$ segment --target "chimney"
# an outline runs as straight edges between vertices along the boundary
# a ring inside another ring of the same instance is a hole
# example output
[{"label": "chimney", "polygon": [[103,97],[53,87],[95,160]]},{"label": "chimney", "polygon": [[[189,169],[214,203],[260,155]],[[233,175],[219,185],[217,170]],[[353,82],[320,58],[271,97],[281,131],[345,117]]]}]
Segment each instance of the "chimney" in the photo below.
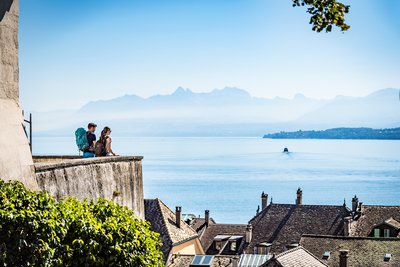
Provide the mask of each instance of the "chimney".
[{"label": "chimney", "polygon": [[296,195],[297,194],[296,202],[296,206],[301,206],[302,204],[302,192],[301,188],[298,188]]},{"label": "chimney", "polygon": [[176,211],[175,215],[176,219],[176,225],[179,229],[181,225],[181,208],[180,206],[176,206]]},{"label": "chimney", "polygon": [[262,209],[260,210],[264,210],[267,206],[268,204],[268,194],[265,194],[263,191],[261,197],[262,203],[262,207],[261,205]]},{"label": "chimney", "polygon": [[238,267],[238,259],[236,258],[232,258],[231,261],[232,265],[230,266],[234,267]]},{"label": "chimney", "polygon": [[208,227],[209,225],[210,219],[209,214],[209,210],[205,210],[205,226]]},{"label": "chimney", "polygon": [[352,198],[352,212],[356,213],[355,212],[357,211],[358,205],[358,199],[356,195]]},{"label": "chimney", "polygon": [[252,225],[250,224],[248,224],[246,228],[245,235],[245,239],[246,243],[250,243],[252,239]]},{"label": "chimney", "polygon": [[351,223],[352,217],[345,217],[344,220],[344,235],[346,236],[350,236],[351,227]]},{"label": "chimney", "polygon": [[348,267],[348,254],[349,252],[350,251],[342,249],[344,250],[339,250],[340,254],[340,260],[339,267]]},{"label": "chimney", "polygon": [[363,202],[359,202],[358,209],[358,210],[361,214],[363,206]]}]

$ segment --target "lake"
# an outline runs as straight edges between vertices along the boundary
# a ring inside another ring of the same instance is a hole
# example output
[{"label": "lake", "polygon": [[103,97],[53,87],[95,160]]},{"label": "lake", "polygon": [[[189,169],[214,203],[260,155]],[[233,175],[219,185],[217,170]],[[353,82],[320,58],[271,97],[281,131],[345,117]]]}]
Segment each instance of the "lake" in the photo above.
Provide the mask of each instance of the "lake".
[{"label": "lake", "polygon": [[[261,205],[261,192],[269,193],[269,202],[272,196],[274,203],[295,203],[297,187],[301,187],[303,191],[303,204],[321,204],[342,205],[345,198],[347,203],[351,208],[351,198],[356,194],[361,202],[367,205],[400,205],[400,141],[384,140],[288,140],[252,138],[186,137],[113,137],[113,150],[122,155],[144,155],[143,166],[144,192],[146,198],[161,198],[173,211],[175,206],[182,206],[182,212],[204,216],[204,210],[209,209],[211,217],[221,223],[246,223],[255,215],[258,205]],[[46,155],[77,154],[74,136],[69,137],[34,137],[34,155]],[[286,146],[291,153],[281,153]]]}]

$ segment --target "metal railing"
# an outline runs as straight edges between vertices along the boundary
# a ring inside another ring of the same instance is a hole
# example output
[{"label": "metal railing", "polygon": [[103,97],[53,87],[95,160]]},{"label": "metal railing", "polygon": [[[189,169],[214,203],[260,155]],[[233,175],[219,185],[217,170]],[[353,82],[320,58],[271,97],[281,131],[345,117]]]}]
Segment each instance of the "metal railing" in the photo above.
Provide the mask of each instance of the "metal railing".
[{"label": "metal railing", "polygon": [[29,124],[29,137],[28,135],[25,124],[23,123],[22,125],[27,138],[28,138],[29,142],[30,150],[32,154],[32,138],[33,140],[32,135],[32,113],[29,114],[29,120],[25,119],[24,112],[23,110],[22,113],[24,120],[25,123]]}]

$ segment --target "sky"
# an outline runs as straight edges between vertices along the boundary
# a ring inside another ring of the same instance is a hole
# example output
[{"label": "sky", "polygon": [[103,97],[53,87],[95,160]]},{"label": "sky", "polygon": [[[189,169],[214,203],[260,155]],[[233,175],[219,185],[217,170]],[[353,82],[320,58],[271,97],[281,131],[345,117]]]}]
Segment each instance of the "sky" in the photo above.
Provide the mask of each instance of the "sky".
[{"label": "sky", "polygon": [[195,92],[206,92],[227,86],[245,89],[253,96],[271,98],[277,96],[290,98],[299,93],[315,98],[331,98],[338,95],[363,96],[382,88],[400,88],[400,0],[342,0],[352,6],[346,20],[351,27],[349,31],[342,33],[336,28],[330,33],[317,33],[312,31],[306,8],[292,7],[291,0],[121,0],[20,0],[19,51],[20,75],[20,99],[22,107],[26,112],[75,109],[92,100],[106,99],[133,94],[146,97],[157,94],[170,94],[180,85]]}]

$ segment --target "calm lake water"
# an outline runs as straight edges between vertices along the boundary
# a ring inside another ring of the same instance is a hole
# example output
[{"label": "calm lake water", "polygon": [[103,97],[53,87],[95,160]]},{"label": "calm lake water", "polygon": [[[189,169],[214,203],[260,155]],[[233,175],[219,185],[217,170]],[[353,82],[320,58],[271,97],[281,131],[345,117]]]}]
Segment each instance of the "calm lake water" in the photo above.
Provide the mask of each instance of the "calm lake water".
[{"label": "calm lake water", "polygon": [[[351,199],[355,193],[364,204],[387,205],[400,205],[400,141],[362,140],[277,140],[257,138],[185,138],[137,137],[133,138],[121,137],[113,137],[113,150],[122,155],[144,155],[143,169],[145,198],[161,198],[172,210],[177,205],[182,206],[183,213],[190,213],[203,216],[205,209],[209,209],[212,217],[218,222],[231,223],[245,223],[254,216],[257,208],[261,203],[260,194],[264,191],[273,197],[273,203],[294,203],[298,186],[303,189],[303,204],[327,204],[342,205],[344,200],[351,206]],[[34,155],[77,154],[74,137],[35,137],[34,142]],[[284,146],[290,150],[289,154],[282,153]]]}]

